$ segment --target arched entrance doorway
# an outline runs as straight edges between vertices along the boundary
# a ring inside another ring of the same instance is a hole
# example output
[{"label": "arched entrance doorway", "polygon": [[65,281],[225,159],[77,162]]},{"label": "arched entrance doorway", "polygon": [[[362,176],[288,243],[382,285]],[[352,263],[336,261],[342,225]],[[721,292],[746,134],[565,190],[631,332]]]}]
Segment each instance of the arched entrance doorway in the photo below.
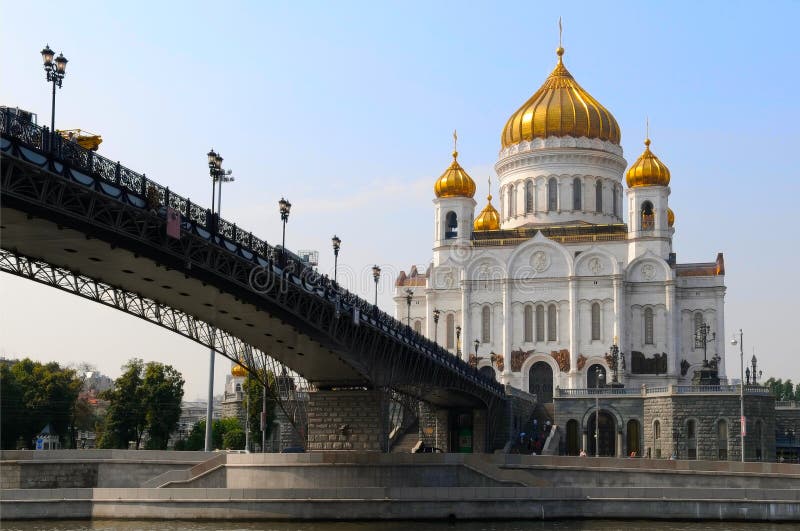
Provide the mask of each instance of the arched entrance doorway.
[{"label": "arched entrance doorway", "polygon": [[496,377],[495,372],[493,368],[488,366],[484,366],[479,369],[480,374],[492,380],[496,380]]},{"label": "arched entrance doorway", "polygon": [[605,367],[599,364],[594,364],[589,367],[586,373],[587,383],[587,388],[597,388],[605,385],[607,382],[606,372]]},{"label": "arched entrance doorway", "polygon": [[553,373],[552,369],[548,363],[540,361],[533,364],[530,369],[529,374],[529,392],[536,395],[539,403],[553,403]]},{"label": "arched entrance doorway", "polygon": [[632,419],[627,422],[627,455],[630,456],[633,452],[638,457],[642,457],[640,442],[641,433],[640,429],[640,425],[638,421]]},{"label": "arched entrance doorway", "polygon": [[572,419],[567,422],[566,429],[566,433],[567,455],[575,456],[579,455],[580,447],[580,437],[578,421],[573,419]]},{"label": "arched entrance doorway", "polygon": [[[601,410],[599,416],[599,455],[602,456],[612,457],[616,455],[615,440],[615,422],[613,416],[606,412]],[[595,448],[595,419],[596,413],[592,412],[589,420],[588,427],[589,455],[593,456],[597,455]]]}]

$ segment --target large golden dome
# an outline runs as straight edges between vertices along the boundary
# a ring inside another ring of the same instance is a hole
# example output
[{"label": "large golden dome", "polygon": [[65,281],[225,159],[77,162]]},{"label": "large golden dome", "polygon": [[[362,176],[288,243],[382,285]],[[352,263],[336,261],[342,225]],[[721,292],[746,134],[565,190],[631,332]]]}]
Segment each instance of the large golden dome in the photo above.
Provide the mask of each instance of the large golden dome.
[{"label": "large golden dome", "polygon": [[473,225],[474,231],[500,230],[500,217],[498,212],[491,203],[492,196],[490,193],[487,197],[488,202],[486,206],[475,220]]},{"label": "large golden dome", "polygon": [[243,377],[247,376],[247,371],[244,366],[243,366],[238,363],[234,363],[231,369],[231,375],[235,377]]},{"label": "large golden dome", "polygon": [[471,198],[475,195],[476,187],[475,183],[472,179],[460,165],[457,160],[458,152],[454,150],[453,155],[453,161],[445,172],[439,177],[434,186],[434,191],[437,198],[458,197],[467,197]]},{"label": "large golden dome", "polygon": [[502,148],[535,138],[562,137],[567,136],[577,138],[584,137],[604,140],[619,145],[621,136],[619,126],[612,114],[578,84],[563,64],[562,57],[565,50],[561,47],[557,48],[558,63],[545,82],[533,96],[509,118],[503,130],[501,138]]},{"label": "large golden dome", "polygon": [[649,147],[651,142],[649,138],[645,138],[645,150],[627,172],[626,177],[626,181],[629,188],[649,186],[667,186],[670,182],[670,170],[651,152]]}]

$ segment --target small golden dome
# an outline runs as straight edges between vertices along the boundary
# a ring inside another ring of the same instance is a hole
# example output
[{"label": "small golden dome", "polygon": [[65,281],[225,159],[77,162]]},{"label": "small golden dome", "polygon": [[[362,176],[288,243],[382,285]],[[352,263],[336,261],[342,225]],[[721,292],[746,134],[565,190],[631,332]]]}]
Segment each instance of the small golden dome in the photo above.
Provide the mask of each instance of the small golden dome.
[{"label": "small golden dome", "polygon": [[434,186],[434,191],[437,198],[458,197],[467,197],[471,198],[475,195],[476,187],[475,183],[472,179],[460,165],[457,160],[458,152],[454,150],[453,155],[453,161],[445,172],[439,177]]},{"label": "small golden dome", "polygon": [[235,377],[243,377],[247,376],[247,371],[244,366],[243,366],[238,363],[234,363],[231,370],[231,375]]},{"label": "small golden dome", "polygon": [[626,177],[626,181],[629,188],[649,186],[667,186],[670,182],[670,171],[650,150],[650,139],[646,137],[645,144],[645,150],[627,172]]},{"label": "small golden dome", "polygon": [[493,206],[491,203],[492,196],[490,193],[487,197],[488,202],[474,222],[474,231],[500,230],[500,219],[498,211]]},{"label": "small golden dome", "polygon": [[564,50],[561,46],[557,49],[558,63],[547,79],[531,98],[508,119],[501,136],[502,148],[535,138],[560,137],[568,136],[576,138],[584,137],[601,139],[619,145],[621,136],[619,125],[612,114],[578,84],[563,64],[562,57]]},{"label": "small golden dome", "polygon": [[667,215],[668,225],[669,227],[673,227],[675,222],[675,215],[672,209],[668,208],[667,211]]}]

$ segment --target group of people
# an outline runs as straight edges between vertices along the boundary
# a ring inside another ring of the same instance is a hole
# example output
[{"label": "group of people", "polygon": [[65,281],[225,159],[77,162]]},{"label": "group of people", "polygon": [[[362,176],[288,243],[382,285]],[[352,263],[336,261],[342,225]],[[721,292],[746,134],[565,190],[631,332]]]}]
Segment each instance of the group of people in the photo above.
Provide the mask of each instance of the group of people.
[{"label": "group of people", "polygon": [[526,453],[532,455],[541,455],[546,441],[550,433],[552,426],[552,422],[548,419],[541,426],[538,419],[534,418],[532,424],[532,429],[530,433],[520,432],[519,437],[518,449],[519,453]]}]

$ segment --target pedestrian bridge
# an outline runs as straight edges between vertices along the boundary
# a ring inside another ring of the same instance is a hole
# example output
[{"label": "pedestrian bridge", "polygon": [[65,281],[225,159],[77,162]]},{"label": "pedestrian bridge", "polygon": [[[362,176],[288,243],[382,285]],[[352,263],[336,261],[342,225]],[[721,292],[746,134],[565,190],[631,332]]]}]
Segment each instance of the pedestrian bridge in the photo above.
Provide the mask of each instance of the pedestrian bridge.
[{"label": "pedestrian bridge", "polygon": [[[506,400],[503,387],[368,302],[323,278],[289,251],[273,246],[235,224],[211,215],[210,211],[147,177],[66,140],[6,109],[0,115],[0,158],[2,162],[0,270],[46,284],[130,313],[179,333],[253,369],[266,366],[276,374],[299,375],[319,390],[343,388],[389,389],[442,408],[498,408]],[[180,215],[180,238],[169,237],[166,232],[168,208]]]}]

